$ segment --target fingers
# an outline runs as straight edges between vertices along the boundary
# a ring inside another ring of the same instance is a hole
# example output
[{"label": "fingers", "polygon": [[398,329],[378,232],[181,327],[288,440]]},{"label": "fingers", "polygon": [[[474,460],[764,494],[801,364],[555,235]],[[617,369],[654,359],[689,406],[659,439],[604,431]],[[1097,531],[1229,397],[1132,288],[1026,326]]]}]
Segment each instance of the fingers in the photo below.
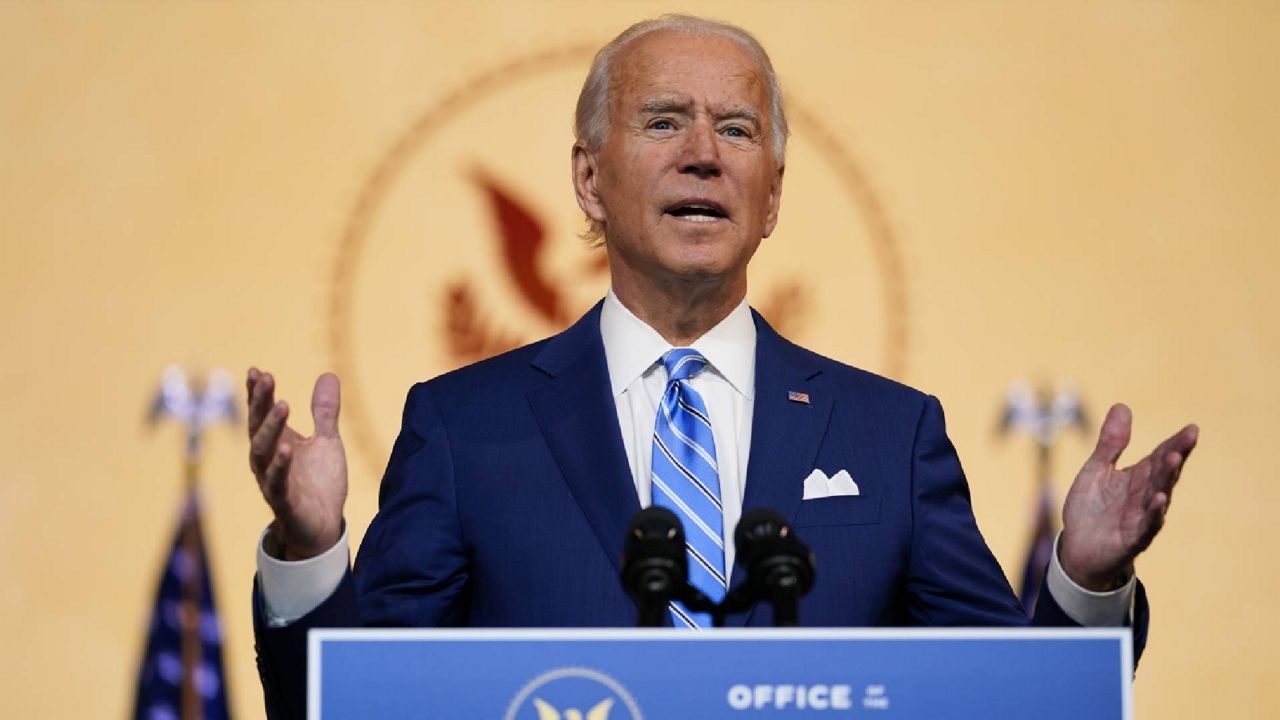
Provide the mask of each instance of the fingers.
[{"label": "fingers", "polygon": [[1126,405],[1118,403],[1110,408],[1103,422],[1099,435],[1098,441],[1090,460],[1114,466],[1121,454],[1127,446],[1130,440],[1132,425],[1132,413]]},{"label": "fingers", "polygon": [[1179,479],[1185,463],[1186,456],[1177,452],[1166,452],[1161,459],[1159,464],[1152,474],[1150,479],[1151,489],[1156,493],[1170,496]]},{"label": "fingers", "polygon": [[1153,455],[1162,458],[1173,452],[1185,459],[1194,448],[1198,439],[1198,427],[1194,425],[1188,425],[1167,438],[1158,445]]},{"label": "fingers", "polygon": [[316,436],[338,436],[338,420],[340,408],[340,384],[337,376],[332,373],[324,373],[317,379],[313,391],[311,406]]},{"label": "fingers", "polygon": [[1198,439],[1198,426],[1188,425],[1161,443],[1152,453],[1153,467],[1150,480],[1153,491],[1169,496],[1180,477],[1181,472]]},{"label": "fingers", "polygon": [[1198,443],[1199,429],[1197,425],[1191,424],[1185,427],[1174,436],[1173,451],[1169,459],[1172,469],[1172,481],[1168,489],[1170,491],[1179,478],[1183,468]]},{"label": "fingers", "polygon": [[248,398],[248,411],[247,416],[248,432],[251,439],[255,437],[260,426],[274,404],[274,377],[269,373],[263,373],[253,366],[248,373],[246,383]]},{"label": "fingers", "polygon": [[1133,551],[1134,555],[1143,551],[1150,546],[1155,537],[1162,528],[1164,523],[1170,500],[1168,493],[1158,492],[1153,495],[1149,501],[1142,521],[1142,525]]},{"label": "fingers", "polygon": [[1170,497],[1167,493],[1159,492],[1153,495],[1148,504],[1147,511],[1150,519],[1156,526],[1157,531],[1162,524],[1170,503]]},{"label": "fingers", "polygon": [[1189,424],[1183,428],[1171,438],[1171,442],[1174,449],[1181,453],[1185,459],[1197,445],[1199,437],[1199,429],[1197,424]]},{"label": "fingers", "polygon": [[287,496],[287,480],[292,457],[292,447],[288,445],[280,445],[263,474],[260,487],[264,497],[273,508]]},{"label": "fingers", "polygon": [[287,404],[282,401],[272,406],[262,421],[251,439],[250,456],[250,464],[260,483],[265,481],[265,474],[269,466],[278,453],[280,437],[288,417],[289,411]]},{"label": "fingers", "polygon": [[1145,480],[1148,508],[1154,500],[1155,495],[1169,495],[1176,481],[1181,465],[1181,456],[1174,453],[1165,453],[1157,455],[1153,453],[1153,461],[1151,469]]}]

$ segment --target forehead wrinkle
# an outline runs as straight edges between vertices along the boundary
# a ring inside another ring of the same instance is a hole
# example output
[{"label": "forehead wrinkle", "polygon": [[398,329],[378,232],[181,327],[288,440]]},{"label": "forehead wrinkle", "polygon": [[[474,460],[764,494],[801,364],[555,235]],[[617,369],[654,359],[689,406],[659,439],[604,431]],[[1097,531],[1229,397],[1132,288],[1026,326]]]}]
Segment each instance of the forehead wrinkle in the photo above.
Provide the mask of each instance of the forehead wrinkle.
[{"label": "forehead wrinkle", "polygon": [[690,98],[679,95],[668,95],[650,99],[642,103],[640,113],[669,113],[674,112],[688,114],[694,102]]},{"label": "forehead wrinkle", "polygon": [[716,120],[723,120],[738,119],[745,120],[754,124],[759,124],[761,115],[753,108],[749,106],[730,105],[711,108],[711,113]]},{"label": "forehead wrinkle", "polygon": [[[625,97],[652,93],[658,97],[642,103],[640,112],[667,112],[680,111],[690,115],[697,104],[696,100],[682,93],[664,89],[670,73],[684,80],[689,63],[685,58],[676,58],[653,52],[651,44],[675,33],[660,31],[638,39],[620,50],[610,69],[610,82],[607,104],[610,114],[616,118],[623,118]],[[724,38],[694,35],[699,40],[725,45],[733,50],[738,57],[697,66],[704,73],[718,77],[720,81],[713,83],[721,102],[713,102],[711,98],[704,98],[704,103],[715,118],[745,118],[759,127],[764,127],[769,105],[767,85],[763,69],[753,57],[732,41]],[[743,94],[739,97],[731,97],[738,92]]]},{"label": "forehead wrinkle", "polygon": [[[698,104],[694,99],[683,93],[661,93],[656,96],[642,102],[638,110],[641,114],[670,113],[692,114],[694,106]],[[702,101],[711,116],[716,119],[743,119],[757,124],[761,122],[762,113],[750,104],[732,100],[723,101],[707,98]]]}]

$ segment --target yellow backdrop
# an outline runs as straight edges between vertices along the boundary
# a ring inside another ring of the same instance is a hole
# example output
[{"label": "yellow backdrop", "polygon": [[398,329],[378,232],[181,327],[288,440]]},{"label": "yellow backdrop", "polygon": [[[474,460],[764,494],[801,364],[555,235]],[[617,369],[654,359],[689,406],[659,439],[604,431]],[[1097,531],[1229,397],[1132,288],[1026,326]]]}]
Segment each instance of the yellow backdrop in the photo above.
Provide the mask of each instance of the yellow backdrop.
[{"label": "yellow backdrop", "polygon": [[[0,323],[6,348],[0,361],[0,639],[0,696],[11,717],[117,717],[127,714],[157,573],[171,536],[181,488],[178,429],[145,430],[141,419],[165,365],[272,368],[300,411],[315,374],[337,367],[349,387],[343,427],[354,455],[349,516],[357,538],[374,510],[377,479],[406,387],[476,353],[547,333],[603,291],[603,271],[573,236],[581,227],[568,182],[571,101],[590,51],[630,22],[673,9],[668,3],[507,2],[503,3],[6,3],[0,6]],[[1138,718],[1276,717],[1278,573],[1263,535],[1280,497],[1270,450],[1280,426],[1277,188],[1280,184],[1280,12],[1270,3],[889,2],[685,3],[677,8],[732,20],[757,33],[772,53],[796,113],[781,226],[753,269],[752,297],[803,343],[940,395],[972,483],[976,510],[991,545],[1016,582],[1033,502],[1031,442],[996,438],[994,424],[1010,380],[1073,381],[1097,418],[1114,399],[1135,408],[1135,445],[1144,450],[1187,420],[1204,430],[1163,534],[1138,567],[1153,600],[1153,630],[1135,687]],[[254,541],[268,516],[247,469],[243,430],[211,430],[205,467],[206,526],[225,629],[232,704],[240,717],[261,717],[248,612]],[[505,265],[495,192],[521,208],[544,233],[533,281],[556,295],[560,314],[534,304]],[[1067,435],[1057,452],[1058,493],[1090,449],[1083,436]]]}]

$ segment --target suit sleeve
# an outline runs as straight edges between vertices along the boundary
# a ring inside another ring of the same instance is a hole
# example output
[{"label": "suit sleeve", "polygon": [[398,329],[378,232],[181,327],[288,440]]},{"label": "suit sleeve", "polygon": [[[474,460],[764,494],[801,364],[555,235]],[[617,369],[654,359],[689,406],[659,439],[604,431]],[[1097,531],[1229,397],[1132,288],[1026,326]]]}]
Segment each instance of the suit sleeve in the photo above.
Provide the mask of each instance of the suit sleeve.
[{"label": "suit sleeve", "polygon": [[[977,527],[972,508],[969,488],[956,452],[946,433],[943,411],[937,399],[929,395],[925,401],[917,426],[912,453],[912,544],[906,588],[906,614],[913,624],[936,626],[1015,626],[1080,627],[1058,605],[1048,587],[1042,587],[1034,618],[1028,618]],[[1135,598],[1133,621],[1135,663],[1145,645],[1149,612],[1144,588],[1139,582]]]},{"label": "suit sleeve", "polygon": [[954,447],[946,434],[942,409],[936,398],[929,396],[925,400],[917,426],[912,451],[912,540],[906,589],[907,616],[913,624],[933,626],[989,626],[1026,625],[1028,621],[1001,569],[978,529],[973,513],[968,485]]},{"label": "suit sleeve", "polygon": [[308,614],[285,627],[268,627],[260,590],[255,580],[253,610],[257,660],[268,716],[272,720],[300,720],[306,717],[307,635],[311,628],[340,627],[402,627],[460,625],[466,622],[467,559],[457,507],[453,464],[445,424],[427,385],[421,383],[410,390],[398,436],[381,485],[378,512],[368,528],[352,572],[346,574],[332,595]]},{"label": "suit sleeve", "polygon": [[418,384],[409,393],[401,433],[397,439],[379,493],[379,511],[368,528],[354,565],[362,618],[366,626],[405,627],[457,626],[466,624],[466,592],[468,580],[468,559],[458,507],[453,459],[447,429],[428,385]]}]

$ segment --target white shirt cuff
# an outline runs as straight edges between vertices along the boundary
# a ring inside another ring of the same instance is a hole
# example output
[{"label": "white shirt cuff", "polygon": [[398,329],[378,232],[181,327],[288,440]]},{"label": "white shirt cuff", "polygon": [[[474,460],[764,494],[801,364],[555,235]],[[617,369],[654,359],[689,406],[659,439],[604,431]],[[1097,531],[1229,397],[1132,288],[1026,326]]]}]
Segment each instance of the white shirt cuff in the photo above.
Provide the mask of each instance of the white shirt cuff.
[{"label": "white shirt cuff", "polygon": [[1117,590],[1105,592],[1094,592],[1081,587],[1068,577],[1060,563],[1058,551],[1059,534],[1054,543],[1052,558],[1047,570],[1046,582],[1049,592],[1068,617],[1085,627],[1123,627],[1131,621],[1136,586],[1136,576],[1132,577],[1126,584]]},{"label": "white shirt cuff", "polygon": [[283,561],[270,556],[266,551],[264,545],[269,529],[263,531],[257,546],[257,564],[260,588],[263,596],[265,618],[269,627],[283,627],[301,618],[316,608],[336,590],[347,570],[349,562],[349,543],[347,530],[344,526],[342,535],[332,548],[318,556],[300,561]]}]

